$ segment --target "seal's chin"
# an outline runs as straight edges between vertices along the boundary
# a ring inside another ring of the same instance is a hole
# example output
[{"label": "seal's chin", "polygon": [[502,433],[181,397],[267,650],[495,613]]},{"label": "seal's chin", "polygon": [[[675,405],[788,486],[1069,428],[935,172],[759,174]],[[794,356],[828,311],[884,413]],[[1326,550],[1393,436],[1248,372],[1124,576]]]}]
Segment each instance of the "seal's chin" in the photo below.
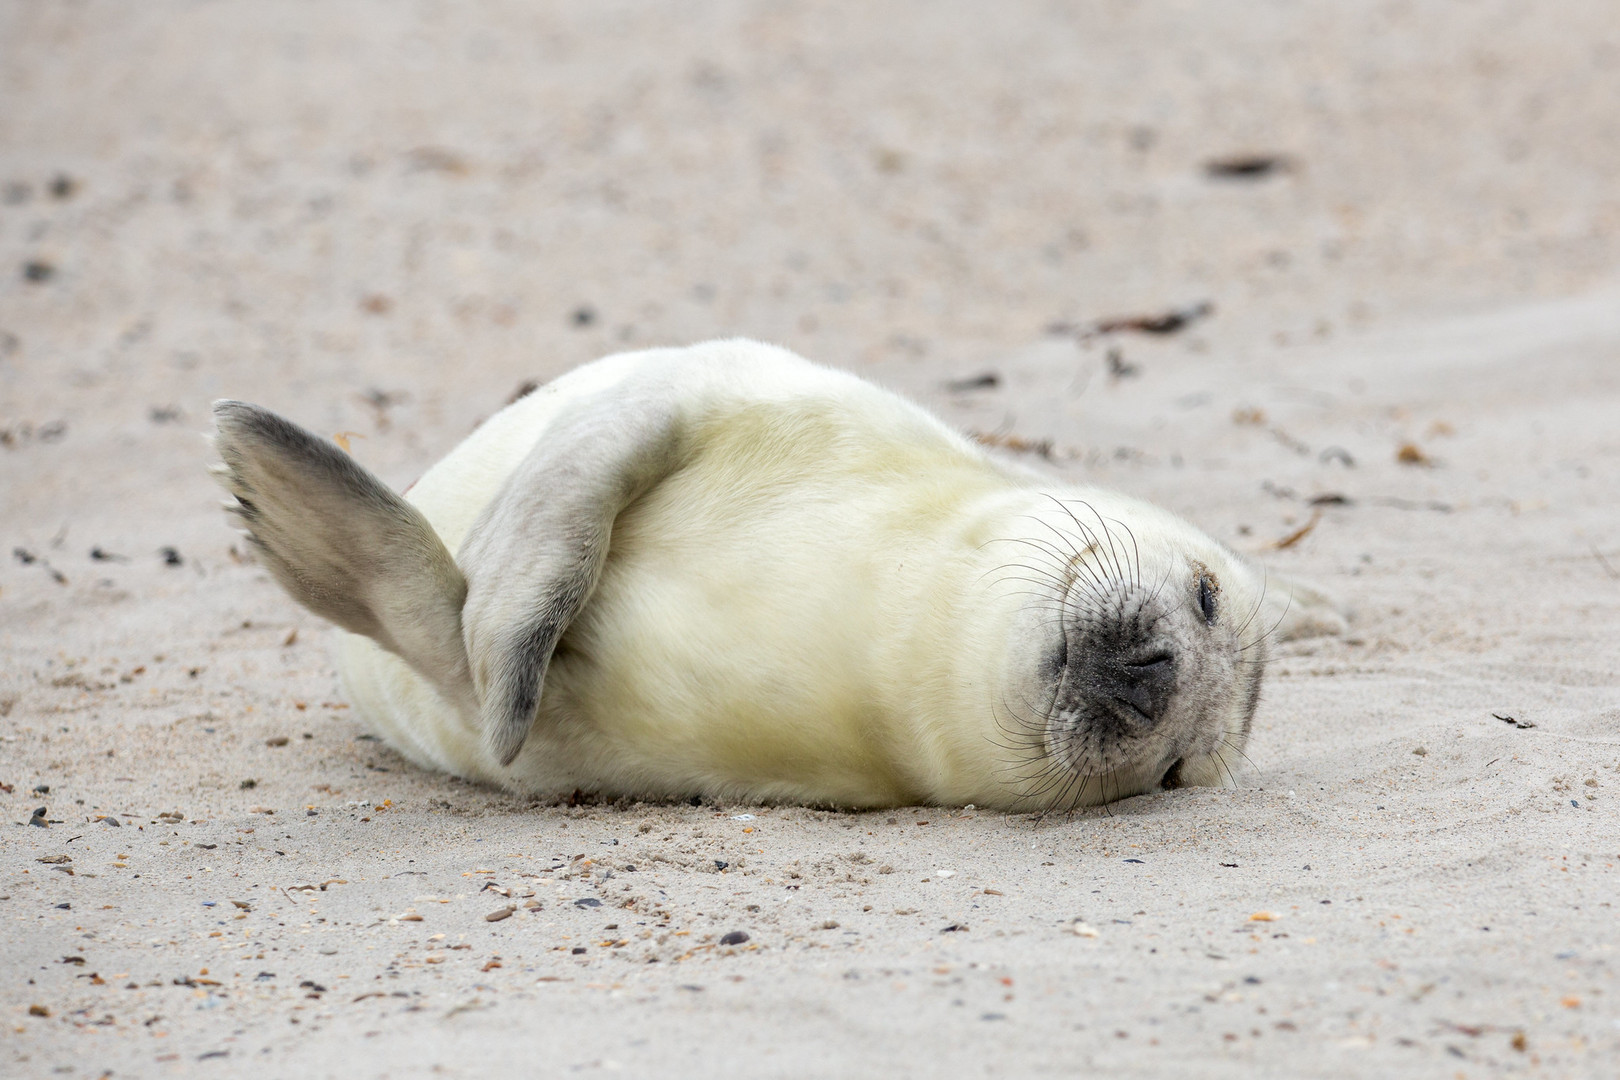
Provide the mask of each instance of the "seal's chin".
[{"label": "seal's chin", "polygon": [[[1081,683],[1048,718],[1044,741],[1045,758],[1057,769],[1074,778],[1076,804],[1102,802],[1147,793],[1223,783],[1227,774],[1222,755],[1229,750],[1240,750],[1246,739],[1250,697],[1237,685],[1225,686],[1201,667],[1198,658],[1179,657],[1165,665],[1182,667],[1181,682],[1161,690],[1127,686],[1099,675],[1071,670],[1067,681]],[[1211,683],[1220,689],[1211,694]]]}]

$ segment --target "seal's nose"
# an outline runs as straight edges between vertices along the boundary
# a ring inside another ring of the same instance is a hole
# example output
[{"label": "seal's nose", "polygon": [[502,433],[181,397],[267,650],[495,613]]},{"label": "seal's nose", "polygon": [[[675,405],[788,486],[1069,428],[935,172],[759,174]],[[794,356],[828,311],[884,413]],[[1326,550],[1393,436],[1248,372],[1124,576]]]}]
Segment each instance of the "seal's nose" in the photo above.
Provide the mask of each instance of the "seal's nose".
[{"label": "seal's nose", "polygon": [[1162,650],[1124,659],[1107,672],[1108,685],[1102,688],[1111,697],[1134,710],[1149,722],[1156,722],[1164,714],[1174,688],[1175,676],[1175,660],[1170,652]]}]

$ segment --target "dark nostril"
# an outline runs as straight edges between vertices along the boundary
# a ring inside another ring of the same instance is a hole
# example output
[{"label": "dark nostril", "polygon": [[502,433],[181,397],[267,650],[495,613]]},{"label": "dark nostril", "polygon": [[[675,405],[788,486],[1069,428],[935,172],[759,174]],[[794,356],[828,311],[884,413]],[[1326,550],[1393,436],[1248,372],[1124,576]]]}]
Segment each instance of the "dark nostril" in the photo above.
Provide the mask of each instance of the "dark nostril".
[{"label": "dark nostril", "polygon": [[1159,720],[1167,705],[1175,682],[1174,658],[1169,652],[1161,651],[1120,662],[1117,675],[1107,689],[1115,700],[1131,708],[1149,722]]}]

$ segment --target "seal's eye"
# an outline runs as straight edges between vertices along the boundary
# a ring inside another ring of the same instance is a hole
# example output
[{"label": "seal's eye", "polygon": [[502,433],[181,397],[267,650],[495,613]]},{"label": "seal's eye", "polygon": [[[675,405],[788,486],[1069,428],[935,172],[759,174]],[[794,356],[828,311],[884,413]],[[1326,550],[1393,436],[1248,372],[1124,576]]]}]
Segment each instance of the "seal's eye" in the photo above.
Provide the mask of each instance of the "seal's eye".
[{"label": "seal's eye", "polygon": [[1215,586],[1208,575],[1200,575],[1198,586],[1198,601],[1200,609],[1207,624],[1212,625],[1216,622],[1218,612]]}]

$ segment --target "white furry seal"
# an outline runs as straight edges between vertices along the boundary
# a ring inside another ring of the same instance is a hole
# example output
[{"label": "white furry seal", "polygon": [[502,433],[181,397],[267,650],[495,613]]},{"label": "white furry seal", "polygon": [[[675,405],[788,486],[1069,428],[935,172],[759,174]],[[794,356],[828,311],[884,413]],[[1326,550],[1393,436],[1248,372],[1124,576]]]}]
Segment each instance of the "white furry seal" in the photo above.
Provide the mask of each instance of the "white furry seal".
[{"label": "white furry seal", "polygon": [[781,801],[865,807],[923,802],[1027,810],[1075,807],[1185,783],[1220,783],[1224,754],[1242,750],[1258,698],[1267,636],[1282,609],[1263,615],[1260,573],[1220,544],[1164,510],[1104,490],[1065,489],[992,458],[916,406],[859,379],[762,344],[738,340],[612,356],[575,370],[494,415],[400,498],[334,445],[255,405],[216,403],[218,471],[268,568],[296,600],[345,629],[339,667],[357,712],[412,761],[524,791]]}]

